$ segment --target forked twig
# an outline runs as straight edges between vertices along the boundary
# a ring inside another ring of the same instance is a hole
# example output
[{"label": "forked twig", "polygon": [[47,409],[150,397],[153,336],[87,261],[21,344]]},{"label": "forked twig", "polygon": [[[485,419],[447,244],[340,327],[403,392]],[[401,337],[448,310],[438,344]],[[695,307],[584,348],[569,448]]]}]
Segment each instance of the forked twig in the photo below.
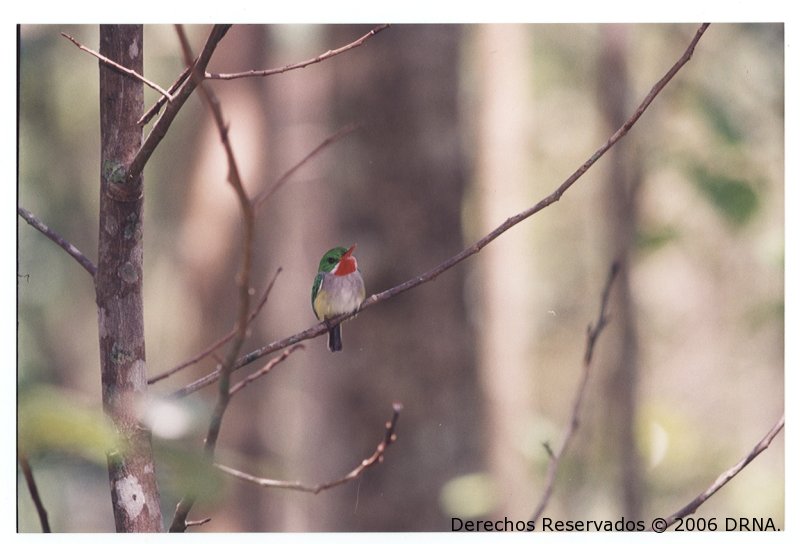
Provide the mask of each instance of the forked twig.
[{"label": "forked twig", "polygon": [[[136,179],[143,171],[150,158],[165,137],[172,123],[196,87],[196,78],[188,77],[188,73],[195,71],[204,72],[216,48],[229,29],[231,25],[214,25],[199,56],[191,63],[187,75],[182,84],[176,84],[172,101],[168,102],[163,112],[150,131],[136,154],[128,166],[125,179],[129,180]],[[141,124],[142,118],[137,122]]]},{"label": "forked twig", "polygon": [[277,480],[273,479],[258,477],[221,464],[215,463],[216,467],[224,472],[240,479],[263,487],[287,489],[317,494],[323,491],[346,483],[356,479],[367,469],[381,462],[386,449],[397,440],[396,428],[402,405],[396,401],[393,405],[393,413],[391,419],[385,423],[385,432],[382,439],[371,456],[363,460],[356,467],[343,477],[327,482],[315,485],[306,484],[296,481]]},{"label": "forked twig", "polygon": [[530,520],[536,523],[545,509],[552,495],[559,465],[566,450],[580,424],[580,411],[585,397],[595,345],[602,331],[608,323],[608,317],[607,308],[613,283],[619,272],[619,262],[613,262],[602,295],[599,313],[595,324],[588,326],[581,378],[572,403],[570,424],[565,433],[560,446],[557,451],[553,451],[549,444],[544,445],[549,457],[545,487],[539,502]]},{"label": "forked twig", "polygon": [[[137,122],[138,125],[146,125],[160,110],[167,101],[168,100],[162,94],[149,110],[143,114],[141,118]],[[190,68],[185,68],[178,77],[176,81],[171,85],[168,91],[171,95],[177,91],[183,84],[188,77],[190,72]]]},{"label": "forked twig", "polygon": [[306,347],[302,344],[296,344],[285,350],[278,356],[270,360],[259,370],[251,374],[230,388],[229,396],[232,396],[248,385],[248,384],[265,375],[280,363],[284,361],[289,355],[297,349],[303,349]]},{"label": "forked twig", "polygon": [[205,79],[212,79],[229,80],[250,77],[264,77],[284,73],[289,71],[306,67],[313,64],[321,62],[360,46],[375,35],[390,26],[389,24],[382,24],[372,29],[366,34],[353,42],[334,50],[330,50],[311,59],[291,64],[278,68],[259,70],[249,70],[244,72],[230,73],[210,73],[206,72]]},{"label": "forked twig", "polygon": [[[148,385],[158,382],[202,360],[224,345],[233,338],[236,333],[235,327],[225,335],[214,342],[209,346],[199,353],[168,370],[163,372],[148,379]],[[251,313],[248,320],[248,325],[254,320],[263,308],[267,300],[278,275],[283,269],[279,267],[269,284],[265,290],[255,308]]]}]

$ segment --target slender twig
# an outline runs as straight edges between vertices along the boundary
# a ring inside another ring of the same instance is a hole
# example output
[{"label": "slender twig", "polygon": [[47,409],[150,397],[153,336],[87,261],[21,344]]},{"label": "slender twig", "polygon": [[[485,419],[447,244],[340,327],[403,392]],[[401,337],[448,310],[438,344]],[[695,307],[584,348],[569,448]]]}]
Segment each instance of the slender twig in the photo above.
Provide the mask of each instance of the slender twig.
[{"label": "slender twig", "polygon": [[754,459],[769,447],[774,438],[784,429],[785,415],[782,414],[780,418],[764,437],[755,445],[751,451],[747,454],[737,463],[719,475],[715,481],[708,488],[693,499],[685,506],[666,518],[663,523],[658,528],[659,531],[663,531],[681,519],[692,514],[712,496],[737,475]]},{"label": "slender twig", "polygon": [[287,489],[317,494],[323,491],[357,479],[364,471],[382,461],[386,449],[397,440],[396,427],[402,405],[394,402],[392,418],[385,423],[385,432],[382,439],[371,456],[363,460],[351,471],[343,477],[321,484],[311,485],[296,481],[277,480],[259,477],[216,463],[215,466],[222,471],[243,480],[263,487]]},{"label": "slender twig", "polygon": [[607,308],[613,283],[619,271],[619,262],[614,262],[611,267],[602,294],[599,313],[595,324],[588,326],[581,378],[572,403],[570,424],[565,433],[560,446],[557,451],[553,451],[550,445],[545,442],[544,447],[548,454],[549,460],[545,482],[545,488],[534,512],[530,519],[536,523],[548,504],[552,494],[560,462],[580,424],[580,412],[585,397],[595,345],[601,333],[608,323],[608,317]]},{"label": "slender twig", "polygon": [[251,374],[230,388],[229,396],[232,396],[248,385],[248,384],[265,375],[276,366],[287,358],[291,353],[297,349],[303,349],[306,347],[302,344],[296,344],[285,350],[278,356],[269,361],[259,370]]},{"label": "slender twig", "polygon": [[[152,154],[166,135],[172,123],[183,106],[196,87],[196,78],[187,77],[177,92],[173,96],[173,100],[169,102],[161,115],[145,139],[137,153],[131,161],[126,174],[126,180],[136,179],[143,171]],[[196,71],[204,72],[217,46],[232,25],[215,25],[212,29],[200,54],[191,66]]]},{"label": "slender twig", "polygon": [[348,135],[360,127],[356,124],[351,124],[343,127],[327,138],[276,180],[270,188],[266,189],[254,198],[254,205],[257,209],[288,181],[290,177],[317,154],[340,139]]},{"label": "slender twig", "polygon": [[51,529],[49,524],[48,515],[40,496],[38,490],[34,477],[33,472],[28,460],[27,455],[20,451],[18,454],[18,460],[28,488],[37,511],[43,533],[50,533]]},{"label": "slender twig", "polygon": [[92,276],[95,276],[97,269],[96,265],[78,249],[54,231],[29,211],[18,205],[18,215],[25,219],[29,224],[63,249]]},{"label": "slender twig", "polygon": [[[192,64],[194,56],[182,26],[177,25],[176,29],[181,45],[186,65],[192,67],[191,80],[195,83],[212,115],[227,157],[228,167],[227,179],[238,199],[243,226],[242,239],[242,260],[237,278],[239,299],[235,334],[230,344],[225,358],[219,368],[219,383],[217,401],[211,416],[205,442],[205,454],[212,461],[221,429],[223,417],[230,400],[230,376],[246,336],[250,312],[250,280],[253,256],[254,224],[254,209],[243,185],[219,101],[211,89],[203,83],[203,75],[196,63]],[[184,532],[187,527],[187,516],[195,501],[195,496],[185,495],[179,502],[170,528],[170,532]]]},{"label": "slender twig", "polygon": [[205,73],[206,79],[211,79],[230,80],[239,78],[254,77],[263,77],[287,72],[293,70],[303,68],[313,64],[321,62],[360,46],[373,36],[390,26],[389,24],[383,24],[376,27],[360,38],[338,49],[330,50],[314,58],[277,68],[260,70],[251,70],[243,72],[231,73]]},{"label": "slender twig", "polygon": [[[146,125],[160,110],[167,101],[167,100],[164,96],[160,96],[153,106],[146,112],[142,116],[136,123],[140,125]],[[170,87],[168,91],[171,95],[177,91],[189,75],[191,69],[187,67],[181,73],[175,82]]]},{"label": "slender twig", "polygon": [[107,65],[121,72],[131,76],[139,80],[146,85],[152,88],[164,96],[170,103],[173,99],[172,95],[157,84],[149,80],[134,70],[125,67],[121,65],[93,50],[85,46],[68,34],[61,32],[62,36],[70,41],[80,49],[94,56]]},{"label": "slender twig", "polygon": [[[286,338],[273,342],[245,355],[236,362],[236,368],[240,368],[264,356],[287,347],[295,343],[325,334],[330,327],[352,318],[359,313],[369,307],[429,281],[478,252],[502,234],[514,226],[558,201],[565,192],[617,142],[624,137],[676,73],[690,60],[696,45],[709,25],[705,22],[697,31],[684,53],[661,79],[652,88],[640,105],[626,122],[571,175],[552,193],[530,208],[510,217],[494,230],[469,247],[430,270],[405,282],[367,298],[360,308],[350,313],[330,319],[327,324],[321,323]],[[218,380],[220,372],[214,371],[173,393],[174,397],[181,397],[192,393]]]},{"label": "slender twig", "polygon": [[[236,333],[236,326],[231,331],[214,342],[201,352],[170,369],[148,379],[148,385],[150,385],[164,379],[204,359],[232,339]],[[248,320],[248,325],[254,320],[263,308],[268,299],[270,293],[279,273],[283,270],[279,267],[258,302],[255,308],[251,313]]]}]

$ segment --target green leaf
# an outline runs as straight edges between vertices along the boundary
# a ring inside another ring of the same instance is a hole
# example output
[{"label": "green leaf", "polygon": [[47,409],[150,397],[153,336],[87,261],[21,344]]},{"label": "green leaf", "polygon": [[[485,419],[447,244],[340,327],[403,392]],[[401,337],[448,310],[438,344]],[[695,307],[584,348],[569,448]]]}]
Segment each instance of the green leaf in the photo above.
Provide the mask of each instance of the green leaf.
[{"label": "green leaf", "polygon": [[733,120],[732,116],[728,110],[727,104],[719,98],[709,94],[698,91],[697,97],[702,112],[705,114],[716,134],[723,138],[727,143],[734,144],[739,143],[743,138],[743,133]]},{"label": "green leaf", "polygon": [[700,192],[715,209],[734,227],[742,227],[752,219],[759,207],[759,200],[758,195],[746,180],[708,172],[703,166],[697,166],[693,168],[693,181]]},{"label": "green leaf", "polygon": [[645,228],[637,230],[635,242],[638,250],[646,252],[651,252],[661,248],[676,239],[680,236],[678,230],[672,226],[667,225],[649,229]]},{"label": "green leaf", "polygon": [[497,499],[497,491],[489,473],[476,472],[459,476],[448,481],[443,487],[440,493],[440,502],[444,511],[450,516],[454,516],[466,518],[476,518],[488,515],[496,505]]}]

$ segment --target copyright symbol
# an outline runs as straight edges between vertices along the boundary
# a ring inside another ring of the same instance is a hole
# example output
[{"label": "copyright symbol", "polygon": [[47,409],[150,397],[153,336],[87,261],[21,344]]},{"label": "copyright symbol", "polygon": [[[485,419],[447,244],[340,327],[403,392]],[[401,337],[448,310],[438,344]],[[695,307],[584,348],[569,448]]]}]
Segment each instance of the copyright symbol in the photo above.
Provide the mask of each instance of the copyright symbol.
[{"label": "copyright symbol", "polygon": [[652,520],[651,526],[654,532],[659,533],[663,533],[667,528],[667,521],[663,518],[659,517]]}]

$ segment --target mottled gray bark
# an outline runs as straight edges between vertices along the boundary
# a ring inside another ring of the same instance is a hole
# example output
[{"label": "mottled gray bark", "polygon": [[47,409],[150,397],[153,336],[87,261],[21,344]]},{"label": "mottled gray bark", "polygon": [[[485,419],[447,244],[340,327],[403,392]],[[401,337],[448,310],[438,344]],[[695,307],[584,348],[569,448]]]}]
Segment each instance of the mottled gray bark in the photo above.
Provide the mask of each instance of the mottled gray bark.
[{"label": "mottled gray bark", "polygon": [[[107,454],[113,510],[117,532],[162,531],[162,521],[150,434],[138,421],[137,408],[147,386],[143,314],[142,279],[143,247],[143,180],[141,175],[131,180],[125,180],[127,167],[142,143],[142,129],[136,122],[143,112],[143,83],[100,62],[101,176],[98,264],[95,280],[98,317],[103,404],[117,431],[120,442],[118,449]],[[141,74],[143,66],[143,30],[141,25],[102,25],[100,31],[100,54]]]}]

